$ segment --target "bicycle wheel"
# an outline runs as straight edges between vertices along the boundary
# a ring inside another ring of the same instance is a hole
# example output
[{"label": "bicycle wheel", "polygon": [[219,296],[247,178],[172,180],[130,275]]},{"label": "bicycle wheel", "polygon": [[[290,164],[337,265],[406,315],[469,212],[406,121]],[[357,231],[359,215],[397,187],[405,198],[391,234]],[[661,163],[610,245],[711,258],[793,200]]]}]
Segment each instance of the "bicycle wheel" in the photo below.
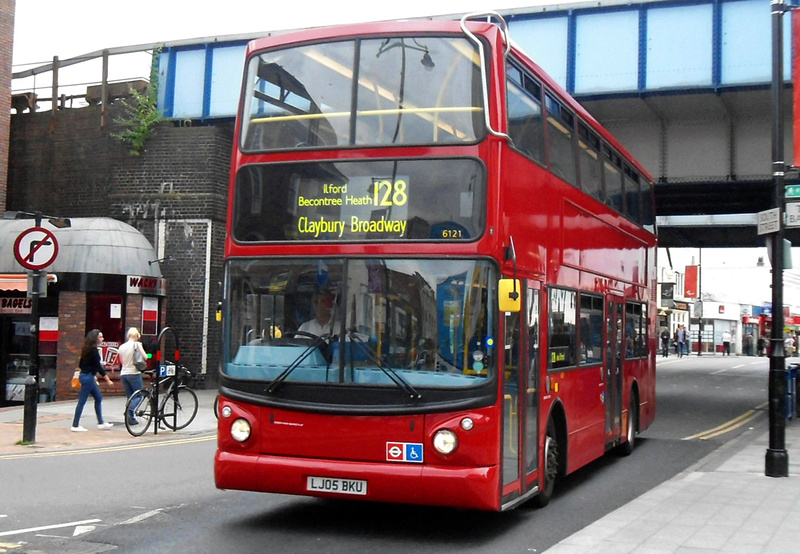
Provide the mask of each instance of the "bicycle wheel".
[{"label": "bicycle wheel", "polygon": [[[146,433],[150,426],[154,416],[153,403],[152,395],[148,390],[142,389],[134,393],[126,402],[124,415],[126,428],[132,436],[141,436]],[[134,412],[138,421],[138,425],[132,425],[128,415],[131,406],[135,406]]]},{"label": "bicycle wheel", "polygon": [[170,393],[166,399],[161,414],[161,420],[168,429],[177,431],[186,427],[191,423],[197,414],[198,406],[198,400],[196,394],[192,390],[185,386],[179,386],[176,392]]}]

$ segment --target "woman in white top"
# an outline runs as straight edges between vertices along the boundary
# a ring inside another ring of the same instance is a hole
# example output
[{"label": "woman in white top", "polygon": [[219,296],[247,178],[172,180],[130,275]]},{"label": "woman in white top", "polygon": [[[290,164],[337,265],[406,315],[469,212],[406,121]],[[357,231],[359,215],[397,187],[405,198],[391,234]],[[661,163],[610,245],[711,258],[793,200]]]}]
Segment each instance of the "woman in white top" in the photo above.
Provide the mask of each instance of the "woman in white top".
[{"label": "woman in white top", "polygon": [[[146,360],[147,355],[140,340],[140,334],[137,328],[131,327],[127,333],[128,340],[122,345],[118,349],[119,358],[121,363],[121,380],[125,391],[126,397],[130,398],[135,392],[143,388],[142,373],[134,366],[134,353],[137,349]],[[130,424],[133,425],[139,424],[135,417],[134,411],[137,406],[130,406],[130,410],[126,415]]]}]

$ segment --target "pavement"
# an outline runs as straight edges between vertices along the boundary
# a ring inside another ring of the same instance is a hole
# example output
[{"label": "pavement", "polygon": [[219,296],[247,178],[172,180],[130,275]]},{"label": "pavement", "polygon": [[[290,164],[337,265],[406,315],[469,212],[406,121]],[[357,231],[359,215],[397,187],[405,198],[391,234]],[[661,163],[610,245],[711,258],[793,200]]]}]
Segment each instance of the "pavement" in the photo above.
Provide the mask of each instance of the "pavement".
[{"label": "pavement", "polygon": [[33,443],[22,444],[25,416],[23,406],[0,408],[0,459],[28,455],[125,446],[157,441],[167,441],[201,435],[213,436],[216,432],[217,421],[212,408],[218,390],[195,390],[199,403],[197,415],[190,425],[179,431],[160,429],[154,434],[154,423],[142,437],[132,437],[125,427],[123,414],[126,397],[104,395],[102,405],[103,420],[115,424],[111,429],[98,430],[93,398],[89,398],[82,413],[81,424],[89,431],[77,433],[70,430],[77,400],[73,399],[61,402],[41,403],[37,405],[37,415]]},{"label": "pavement", "polygon": [[[765,472],[765,456],[770,443],[766,418],[761,418],[757,427],[752,427],[684,471],[547,550],[547,554],[703,554],[718,553],[775,554],[800,552],[800,417],[786,422],[784,443],[788,456],[788,477],[766,477]],[[200,390],[198,414],[192,424],[180,431],[160,430],[156,436],[151,428],[143,437],[133,437],[128,434],[123,422],[124,397],[104,397],[103,416],[115,426],[107,430],[97,430],[92,398],[88,400],[81,422],[88,432],[76,433],[69,431],[76,401],[38,404],[35,443],[20,445],[23,431],[24,411],[22,406],[0,409],[0,462],[4,458],[122,447],[156,441],[167,441],[195,436],[212,437],[216,431],[216,419],[212,409],[217,390]]]},{"label": "pavement", "polygon": [[545,554],[736,554],[795,554],[800,552],[800,417],[785,421],[784,447],[788,455],[788,477],[766,477],[766,456],[770,443],[767,417],[754,420],[753,426],[681,473],[548,549]]}]

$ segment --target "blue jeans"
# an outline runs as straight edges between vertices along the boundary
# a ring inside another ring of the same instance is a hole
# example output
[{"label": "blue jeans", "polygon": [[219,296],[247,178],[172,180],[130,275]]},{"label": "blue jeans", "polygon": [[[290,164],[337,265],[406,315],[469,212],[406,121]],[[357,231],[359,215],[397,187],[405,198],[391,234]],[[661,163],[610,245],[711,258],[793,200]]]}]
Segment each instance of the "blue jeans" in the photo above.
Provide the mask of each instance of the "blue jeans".
[{"label": "blue jeans", "polygon": [[[126,397],[129,398],[137,391],[143,389],[143,383],[141,374],[131,374],[129,375],[122,375],[121,379]],[[135,420],[135,415],[134,410],[138,407],[138,403],[131,406],[126,416],[131,420]]]},{"label": "blue jeans", "polygon": [[96,382],[94,374],[85,373],[81,373],[79,378],[81,386],[72,425],[74,427],[79,427],[81,415],[87,400],[90,395],[94,398],[94,406],[98,424],[103,424],[102,409],[102,397],[101,392]]}]

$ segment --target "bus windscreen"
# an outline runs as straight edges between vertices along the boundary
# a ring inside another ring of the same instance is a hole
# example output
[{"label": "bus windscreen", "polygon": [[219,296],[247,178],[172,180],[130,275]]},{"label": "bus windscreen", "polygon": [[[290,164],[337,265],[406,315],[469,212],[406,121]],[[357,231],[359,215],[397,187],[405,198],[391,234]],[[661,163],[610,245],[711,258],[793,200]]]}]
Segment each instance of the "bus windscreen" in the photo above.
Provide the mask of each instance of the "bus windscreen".
[{"label": "bus windscreen", "polygon": [[427,387],[464,387],[481,384],[494,374],[496,355],[494,334],[496,322],[493,312],[495,272],[491,263],[477,260],[370,259],[366,260],[316,260],[279,258],[229,261],[230,324],[224,373],[231,378],[271,382],[276,388],[284,382],[331,384],[402,386],[410,391]]}]

